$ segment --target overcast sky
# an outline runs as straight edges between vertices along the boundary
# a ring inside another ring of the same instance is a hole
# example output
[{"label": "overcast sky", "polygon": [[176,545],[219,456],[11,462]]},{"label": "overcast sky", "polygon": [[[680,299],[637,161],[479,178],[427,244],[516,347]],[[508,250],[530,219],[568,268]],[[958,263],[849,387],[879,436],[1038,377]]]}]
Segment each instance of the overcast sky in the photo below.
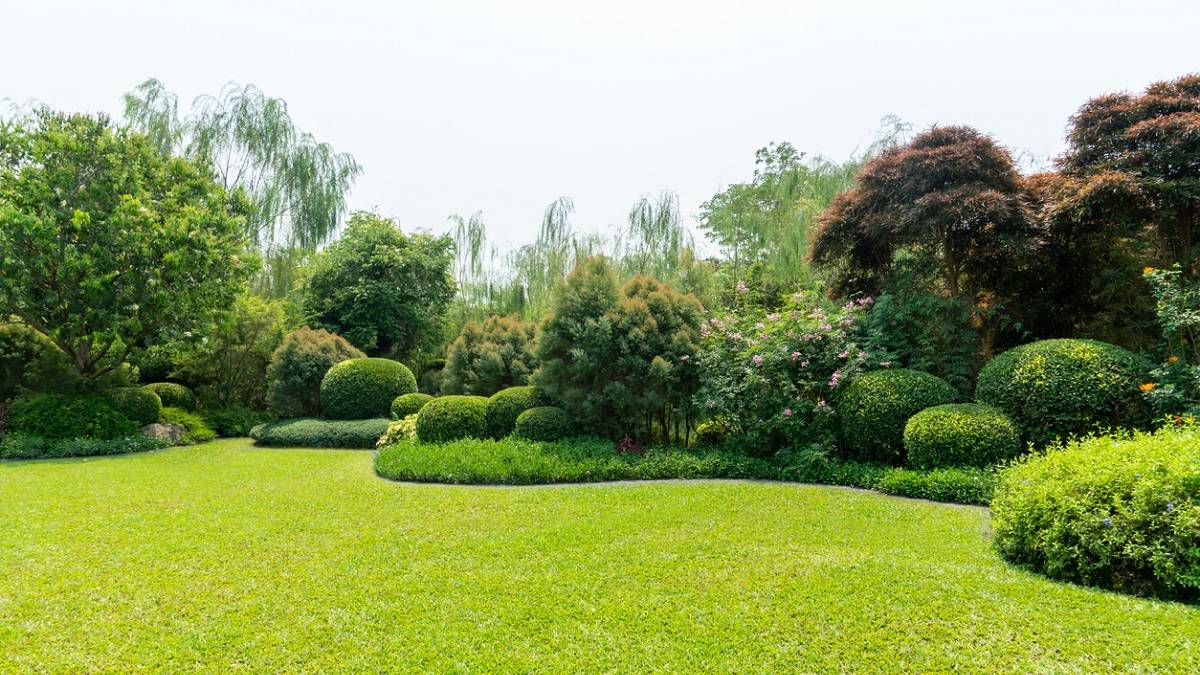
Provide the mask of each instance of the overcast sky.
[{"label": "overcast sky", "polygon": [[365,169],[350,198],[352,208],[375,208],[409,228],[447,229],[446,216],[481,211],[493,237],[515,244],[533,239],[545,205],[563,194],[574,198],[579,229],[598,230],[621,222],[640,194],[676,190],[688,216],[721,187],[750,177],[755,149],[771,141],[790,141],[801,150],[840,159],[869,142],[882,117],[893,113],[920,128],[936,123],[974,125],[1012,149],[1047,158],[1061,150],[1066,119],[1086,98],[1200,70],[1200,1],[849,1],[668,1],[352,2],[197,0],[186,2],[0,0],[0,98],[35,99],[62,110],[121,112],[121,95],[149,77],[159,78],[186,103],[200,93],[216,93],[228,81],[256,84],[269,95],[286,99],[297,125],[358,159]]}]

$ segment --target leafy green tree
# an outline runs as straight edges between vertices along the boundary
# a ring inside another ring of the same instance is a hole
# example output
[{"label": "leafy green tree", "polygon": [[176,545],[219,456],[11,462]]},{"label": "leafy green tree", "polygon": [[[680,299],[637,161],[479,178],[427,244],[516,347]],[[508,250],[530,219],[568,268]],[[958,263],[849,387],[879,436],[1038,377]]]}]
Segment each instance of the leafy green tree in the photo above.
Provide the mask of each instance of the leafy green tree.
[{"label": "leafy green tree", "polygon": [[266,406],[267,368],[273,353],[282,340],[287,326],[287,315],[281,302],[243,293],[228,310],[217,313],[209,323],[199,329],[200,339],[184,348],[178,370],[172,376],[194,385],[201,400],[222,408],[238,405],[260,410]]},{"label": "leafy green tree", "polygon": [[448,348],[441,389],[446,394],[490,395],[508,387],[526,384],[537,364],[535,345],[536,325],[531,322],[525,322],[514,316],[490,316],[480,324],[473,321],[468,321]]},{"label": "leafy green tree", "polygon": [[369,355],[407,360],[436,344],[440,349],[445,331],[445,313],[455,293],[455,283],[450,274],[454,244],[450,237],[403,233],[392,220],[368,212],[355,212],[351,217],[345,234],[319,255],[313,263],[303,297],[303,308],[312,326],[325,328],[342,336]]},{"label": "leafy green tree", "polygon": [[130,349],[153,335],[189,330],[213,308],[228,306],[255,267],[245,254],[244,219],[232,212],[228,195],[203,169],[189,160],[162,156],[144,135],[115,127],[105,116],[65,115],[41,109],[25,119],[0,124],[0,314],[11,314],[50,339],[66,354],[80,375],[91,381],[121,366]]}]

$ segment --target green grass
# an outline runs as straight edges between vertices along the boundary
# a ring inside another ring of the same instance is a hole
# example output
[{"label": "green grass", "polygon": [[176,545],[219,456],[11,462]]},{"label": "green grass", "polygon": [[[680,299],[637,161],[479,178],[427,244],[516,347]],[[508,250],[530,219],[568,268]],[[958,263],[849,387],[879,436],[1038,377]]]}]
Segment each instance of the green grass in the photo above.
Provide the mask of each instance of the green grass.
[{"label": "green grass", "polygon": [[834,488],[730,481],[602,484],[537,488],[491,488],[390,483],[373,476],[371,452],[269,449],[231,440],[129,456],[0,464],[0,671],[556,671],[735,671],[844,670],[1194,671],[1200,668],[1200,608],[1127,597],[1049,581],[1003,564],[990,548],[987,511]]}]

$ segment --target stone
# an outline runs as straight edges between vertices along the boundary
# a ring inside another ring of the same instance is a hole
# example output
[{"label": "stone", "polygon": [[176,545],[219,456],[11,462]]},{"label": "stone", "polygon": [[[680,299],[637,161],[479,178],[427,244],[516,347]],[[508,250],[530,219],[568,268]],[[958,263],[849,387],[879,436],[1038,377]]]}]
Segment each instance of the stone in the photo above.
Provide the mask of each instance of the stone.
[{"label": "stone", "polygon": [[186,433],[186,429],[179,425],[171,424],[153,423],[143,427],[139,430],[142,435],[154,439],[165,441],[171,444],[176,444],[180,442]]}]

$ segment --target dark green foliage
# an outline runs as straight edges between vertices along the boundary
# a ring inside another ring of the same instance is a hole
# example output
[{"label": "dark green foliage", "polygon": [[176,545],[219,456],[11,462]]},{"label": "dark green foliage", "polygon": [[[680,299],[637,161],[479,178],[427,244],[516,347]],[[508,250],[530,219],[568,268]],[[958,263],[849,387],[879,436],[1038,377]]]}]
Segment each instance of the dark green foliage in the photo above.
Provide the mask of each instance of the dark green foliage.
[{"label": "dark green foliage", "polygon": [[904,460],[903,436],[905,425],[911,416],[929,407],[956,402],[960,396],[946,381],[924,372],[906,369],[870,371],[850,383],[838,396],[836,404],[843,447],[852,459],[901,465]]},{"label": "dark green foliage", "polygon": [[1122,437],[1102,436],[1069,443],[1029,457],[1002,471],[992,506],[995,546],[1003,557],[1055,578],[1137,594],[1186,599],[1200,598],[1200,429],[1193,427]]},{"label": "dark green foliage", "polygon": [[244,437],[249,436],[250,431],[253,427],[270,421],[271,417],[268,413],[239,406],[232,406],[224,408],[207,408],[203,410],[202,415],[206,425],[214,431],[221,437]]},{"label": "dark green foliage", "polygon": [[10,399],[24,391],[62,391],[68,389],[73,381],[73,370],[70,360],[49,338],[23,324],[0,323],[0,402]]},{"label": "dark green foliage", "polygon": [[530,440],[539,441],[556,441],[572,434],[572,426],[570,418],[563,409],[552,406],[542,406],[526,410],[516,417],[515,432],[517,436]]},{"label": "dark green foliage", "polygon": [[281,418],[293,418],[303,416],[317,416],[321,413],[320,398],[321,382],[332,366],[348,359],[361,358],[366,356],[342,337],[324,330],[302,327],[286,336],[273,354],[267,368],[268,402],[271,412]]},{"label": "dark green foliage", "polygon": [[141,426],[156,422],[163,407],[162,400],[154,390],[146,387],[122,387],[108,392],[108,399],[113,408]]},{"label": "dark green foliage", "polygon": [[516,426],[517,418],[524,412],[538,405],[538,398],[533,387],[527,386],[517,386],[504,389],[492,395],[489,400],[485,418],[488,435],[493,438],[502,438],[512,433]]},{"label": "dark green foliage", "polygon": [[90,438],[112,439],[130,435],[137,431],[138,424],[113,408],[105,397],[97,396],[58,394],[37,394],[14,401],[11,406],[11,431],[49,439]]},{"label": "dark green foliage", "polygon": [[144,389],[157,395],[163,407],[171,407],[178,408],[188,411],[195,411],[197,407],[197,399],[190,389],[183,385],[175,383],[162,382],[143,385]]},{"label": "dark green foliage", "polygon": [[348,448],[374,449],[379,438],[386,434],[390,420],[386,418],[358,420],[330,420],[302,418],[275,422],[254,427],[250,435],[258,445],[281,447]]},{"label": "dark green foliage", "polygon": [[909,466],[926,469],[950,466],[970,466],[985,467],[1016,457],[1022,450],[1019,430],[1009,417],[997,408],[981,404],[948,404],[928,408],[912,416],[905,427],[903,439]]},{"label": "dark green foliage", "polygon": [[455,292],[455,283],[450,273],[453,256],[453,243],[450,237],[403,233],[392,220],[369,213],[352,213],[346,233],[319,255],[311,270],[303,299],[304,310],[315,326],[323,327],[344,336],[353,344],[369,354],[406,360],[434,344],[442,345],[444,315]]},{"label": "dark green foliage", "polygon": [[321,410],[324,417],[331,419],[368,419],[390,416],[392,403],[399,395],[416,392],[416,380],[410,370],[399,362],[382,358],[360,358],[343,361],[331,367],[321,382],[320,389]]},{"label": "dark green foliage", "polygon": [[441,391],[447,394],[490,395],[507,387],[525,385],[538,363],[535,348],[535,323],[522,321],[514,316],[492,316],[485,319],[481,325],[469,320],[448,348],[445,366],[442,376]]},{"label": "dark green foliage", "polygon": [[1106,427],[1138,426],[1146,421],[1146,411],[1138,388],[1146,371],[1145,364],[1134,354],[1111,344],[1089,340],[1056,339],[1030,343],[1000,354],[980,370],[975,399],[1001,409],[1015,421],[1021,430],[1024,440],[1040,447],[1060,437],[1084,434]]},{"label": "dark green foliage", "polygon": [[193,412],[180,408],[167,406],[162,409],[159,420],[161,423],[174,425],[183,427],[186,431],[180,443],[186,445],[207,442],[216,439],[216,433],[208,427],[203,417]]},{"label": "dark green foliage", "polygon": [[425,393],[431,395],[438,395],[441,391],[442,382],[445,365],[445,361],[439,359],[425,364],[420,370],[418,378],[418,389],[421,393]]},{"label": "dark green foliage", "polygon": [[416,414],[426,404],[435,398],[428,394],[417,392],[410,392],[396,397],[391,404],[391,414],[394,419],[402,419],[410,415]]},{"label": "dark green foliage", "polygon": [[137,434],[111,439],[84,438],[62,439],[49,439],[22,433],[12,433],[0,439],[0,460],[20,460],[102,456],[132,453],[165,448],[164,442]]},{"label": "dark green foliage", "polygon": [[418,414],[416,428],[418,437],[422,443],[444,443],[463,438],[484,438],[487,434],[485,421],[488,399],[480,396],[451,395],[434,399],[425,405]]}]

